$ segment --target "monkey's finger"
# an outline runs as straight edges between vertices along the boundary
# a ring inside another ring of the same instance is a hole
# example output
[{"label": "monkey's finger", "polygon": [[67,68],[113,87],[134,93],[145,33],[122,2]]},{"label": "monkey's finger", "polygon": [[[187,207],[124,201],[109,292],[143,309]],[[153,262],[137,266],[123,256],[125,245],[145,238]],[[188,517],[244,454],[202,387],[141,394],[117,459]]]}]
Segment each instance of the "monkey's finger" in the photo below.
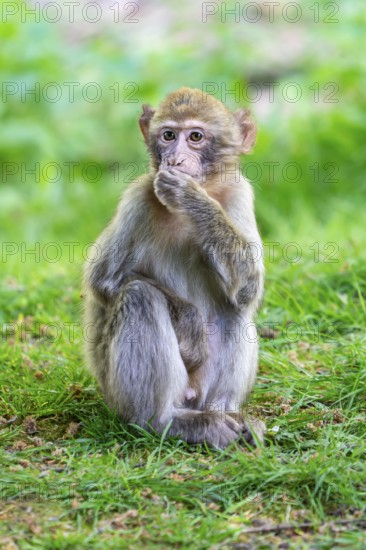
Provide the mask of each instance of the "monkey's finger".
[{"label": "monkey's finger", "polygon": [[241,436],[245,441],[245,442],[254,447],[256,447],[260,444],[264,442],[264,436],[266,432],[266,427],[263,421],[253,418],[244,423],[242,430]]},{"label": "monkey's finger", "polygon": [[170,169],[172,170],[166,171],[168,170],[163,170],[159,172],[156,181],[163,181],[168,184],[176,186],[182,186],[180,187],[186,186],[188,181],[192,178],[185,173],[175,168]]}]

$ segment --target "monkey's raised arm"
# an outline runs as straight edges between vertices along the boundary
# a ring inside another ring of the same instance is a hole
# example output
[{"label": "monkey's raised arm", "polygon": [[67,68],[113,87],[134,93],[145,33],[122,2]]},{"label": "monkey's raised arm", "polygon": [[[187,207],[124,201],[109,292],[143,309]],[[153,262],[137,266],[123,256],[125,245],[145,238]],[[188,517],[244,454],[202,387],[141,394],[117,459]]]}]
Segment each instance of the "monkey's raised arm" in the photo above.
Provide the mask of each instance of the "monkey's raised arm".
[{"label": "monkey's raised arm", "polygon": [[[262,293],[263,279],[262,248],[254,217],[251,194],[248,187],[241,200],[236,196],[236,215],[230,218],[218,202],[209,196],[204,189],[189,176],[176,170],[159,172],[154,182],[155,192],[159,199],[168,209],[178,211],[188,216],[195,225],[197,240],[202,249],[203,257],[211,267],[214,274],[227,300],[236,309],[241,309],[253,303],[257,305]],[[243,185],[249,185],[244,180]]]},{"label": "monkey's raised arm", "polygon": [[241,309],[260,299],[263,285],[263,272],[261,248],[260,240],[252,232],[247,234],[243,232],[244,227],[239,227],[232,222],[219,204],[209,197],[200,197],[197,202],[201,202],[200,214],[193,210],[192,215],[205,260],[209,263],[217,277],[219,283],[225,294],[228,301],[237,309]]}]

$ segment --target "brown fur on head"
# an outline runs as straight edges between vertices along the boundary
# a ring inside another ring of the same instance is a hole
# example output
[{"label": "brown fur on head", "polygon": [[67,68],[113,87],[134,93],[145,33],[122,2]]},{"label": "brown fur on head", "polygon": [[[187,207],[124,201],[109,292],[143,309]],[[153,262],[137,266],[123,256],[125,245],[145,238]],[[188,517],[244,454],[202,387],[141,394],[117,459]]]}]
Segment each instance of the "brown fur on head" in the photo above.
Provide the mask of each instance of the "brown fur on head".
[{"label": "brown fur on head", "polygon": [[189,119],[198,119],[209,124],[221,122],[224,124],[232,123],[231,114],[223,104],[212,96],[205,93],[200,90],[183,87],[167,95],[161,103],[154,119],[158,122],[171,119],[178,121]]},{"label": "brown fur on head", "polygon": [[[214,162],[225,162],[244,153],[248,153],[252,148],[255,142],[256,130],[255,124],[250,118],[249,110],[241,109],[233,113],[228,110],[223,103],[200,90],[183,87],[166,96],[156,111],[148,105],[143,105],[143,113],[139,121],[141,130],[145,140],[153,156],[159,155],[155,146],[156,134],[159,128],[163,124],[169,125],[169,121],[180,122],[189,120],[200,121],[208,126],[212,137],[211,144],[210,161],[214,158]],[[154,163],[157,170],[159,166],[159,160]]]}]

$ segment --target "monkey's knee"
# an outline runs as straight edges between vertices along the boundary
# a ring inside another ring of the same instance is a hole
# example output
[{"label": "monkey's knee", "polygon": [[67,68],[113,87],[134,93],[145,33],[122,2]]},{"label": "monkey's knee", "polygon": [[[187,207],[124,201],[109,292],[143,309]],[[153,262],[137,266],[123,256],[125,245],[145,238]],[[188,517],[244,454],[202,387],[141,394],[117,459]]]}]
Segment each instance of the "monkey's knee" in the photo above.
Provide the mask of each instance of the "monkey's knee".
[{"label": "monkey's knee", "polygon": [[[164,317],[164,312],[167,316],[166,302],[160,291],[143,281],[139,280],[133,280],[124,285],[113,307],[112,313],[108,321],[107,332],[110,342],[114,338],[117,343],[120,353],[141,353],[140,348],[145,339],[157,338],[155,333],[159,328],[159,318]],[[127,343],[132,347],[126,348]]]},{"label": "monkey's knee", "polygon": [[162,293],[147,282],[136,279],[125,284],[122,291],[121,296],[122,306],[130,312],[133,313],[142,310],[147,314],[154,309],[154,304],[165,305],[166,301]]}]

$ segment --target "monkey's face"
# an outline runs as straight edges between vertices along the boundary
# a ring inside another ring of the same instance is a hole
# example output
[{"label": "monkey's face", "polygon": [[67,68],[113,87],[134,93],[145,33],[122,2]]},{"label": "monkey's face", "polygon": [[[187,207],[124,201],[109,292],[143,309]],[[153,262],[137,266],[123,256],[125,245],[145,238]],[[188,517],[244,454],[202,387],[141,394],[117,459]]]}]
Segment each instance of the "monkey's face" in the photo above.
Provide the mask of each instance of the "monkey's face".
[{"label": "monkey's face", "polygon": [[241,109],[232,113],[218,100],[198,90],[182,88],[167,96],[157,111],[147,105],[143,105],[143,112],[139,122],[141,130],[152,157],[152,166],[155,171],[161,170],[177,169],[193,177],[200,183],[206,181],[208,175],[221,172],[223,164],[236,162],[240,154],[249,152],[254,144],[255,136],[255,125],[250,119],[248,111]]},{"label": "monkey's face", "polygon": [[212,150],[212,137],[206,124],[201,121],[189,120],[179,122],[167,121],[157,129],[155,136],[155,153],[159,164],[158,169],[168,170],[174,168],[191,176],[200,182],[203,179],[204,171],[207,167],[207,162],[213,160],[211,152]]}]

